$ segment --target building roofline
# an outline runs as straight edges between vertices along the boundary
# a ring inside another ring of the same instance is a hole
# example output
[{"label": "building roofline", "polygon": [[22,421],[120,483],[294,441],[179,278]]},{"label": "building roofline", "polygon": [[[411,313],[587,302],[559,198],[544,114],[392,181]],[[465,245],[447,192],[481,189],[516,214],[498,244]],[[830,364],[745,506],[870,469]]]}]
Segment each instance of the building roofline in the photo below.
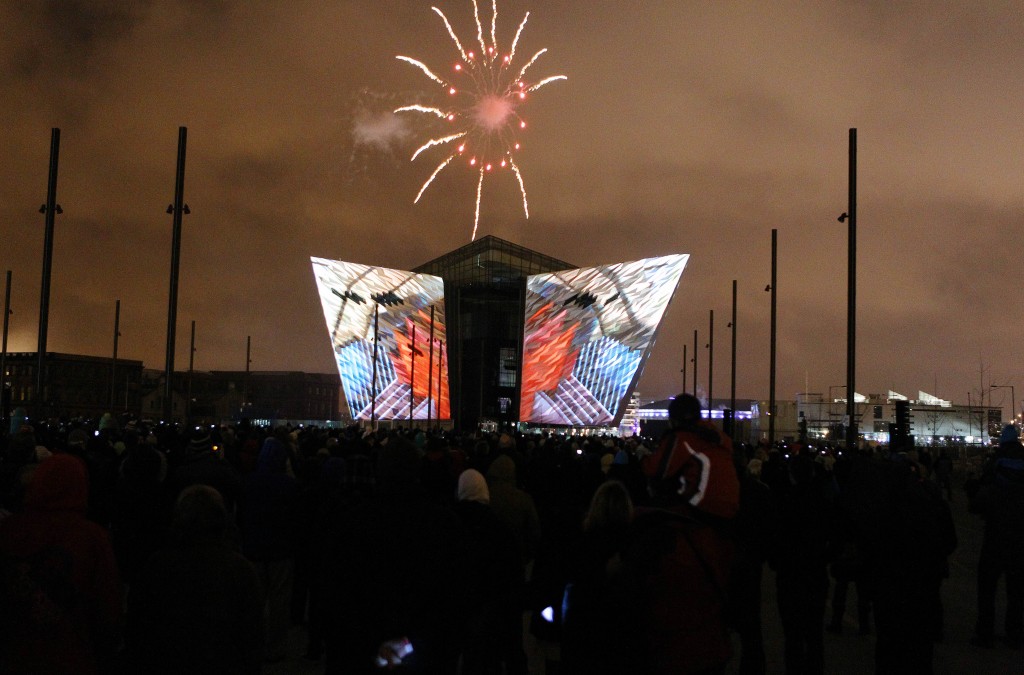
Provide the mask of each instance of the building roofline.
[{"label": "building roofline", "polygon": [[577,268],[578,265],[567,262],[491,235],[487,235],[468,244],[453,250],[418,266],[411,271],[419,273],[426,269],[441,266],[448,266],[460,260],[492,250],[505,250],[514,255],[531,258],[552,271],[557,271]]}]

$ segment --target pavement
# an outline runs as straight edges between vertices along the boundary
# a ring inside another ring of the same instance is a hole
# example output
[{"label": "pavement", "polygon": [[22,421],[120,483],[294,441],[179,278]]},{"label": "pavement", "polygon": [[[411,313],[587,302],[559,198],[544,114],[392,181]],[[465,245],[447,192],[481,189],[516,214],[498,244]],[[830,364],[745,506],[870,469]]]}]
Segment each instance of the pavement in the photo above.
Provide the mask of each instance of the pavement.
[{"label": "pavement", "polygon": [[[983,531],[982,519],[967,512],[967,500],[962,490],[955,491],[951,505],[959,544],[950,561],[950,576],[943,585],[942,594],[944,609],[944,642],[935,645],[933,665],[935,675],[1024,675],[1024,651],[1011,649],[999,643],[992,650],[971,646],[976,616],[976,571]],[[825,632],[825,672],[829,675],[862,675],[874,672],[874,635],[859,636],[856,615],[856,593],[851,585],[847,600],[847,612],[842,635]],[[783,663],[783,636],[775,603],[774,574],[766,569],[765,577],[763,614],[766,655],[769,675],[785,673]],[[1005,585],[1000,583],[996,617],[997,636],[1001,627],[1005,609]],[[738,672],[738,660],[734,658],[727,673],[732,675]],[[832,613],[828,607],[826,617]]]},{"label": "pavement", "polygon": [[[1011,649],[999,643],[992,650],[971,646],[976,612],[976,566],[982,538],[982,524],[980,518],[968,513],[965,494],[961,491],[954,493],[952,508],[960,544],[951,558],[951,573],[942,590],[945,612],[945,641],[935,646],[934,675],[1024,675],[1024,651]],[[829,675],[861,675],[874,672],[874,635],[859,636],[855,616],[856,592],[850,588],[846,621],[842,635],[825,632],[825,672]],[[784,673],[782,631],[775,603],[774,574],[766,568],[763,592],[763,618],[766,655],[769,675]],[[305,675],[323,672],[323,662],[309,661],[302,657],[305,646],[305,627],[292,627],[288,656],[281,662],[267,665],[262,672],[268,675]],[[546,670],[540,666],[530,675],[557,675],[557,650],[548,646],[549,661]],[[997,635],[1005,612],[1005,587],[1001,582],[997,604]],[[738,658],[734,658],[726,672],[730,675],[738,673]]]}]

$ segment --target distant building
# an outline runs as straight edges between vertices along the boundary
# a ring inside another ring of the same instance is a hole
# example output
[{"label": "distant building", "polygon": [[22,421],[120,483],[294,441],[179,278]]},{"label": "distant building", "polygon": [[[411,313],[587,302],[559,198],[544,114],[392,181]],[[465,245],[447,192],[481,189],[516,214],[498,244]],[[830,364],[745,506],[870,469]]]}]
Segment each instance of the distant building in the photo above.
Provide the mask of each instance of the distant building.
[{"label": "distant building", "polygon": [[[134,360],[118,359],[116,363],[110,358],[47,352],[44,365],[43,392],[44,410],[40,413],[47,417],[95,417],[107,412],[138,412],[140,402],[143,362]],[[4,378],[5,418],[7,409],[21,407],[40,415],[36,408],[39,398],[37,390],[38,352],[15,352],[6,354],[5,367],[7,372]]]},{"label": "distant building", "polygon": [[[658,437],[669,428],[668,405],[672,399],[663,399],[639,406],[635,413],[635,417],[639,425],[641,436]],[[733,429],[732,438],[737,441],[748,442],[755,440],[755,431],[759,423],[759,402],[751,399],[736,399],[736,408],[733,415]],[[731,403],[730,399],[715,399],[709,409],[706,406],[702,413],[705,419],[710,419],[717,428],[723,429],[727,411]],[[764,426],[767,435],[767,422]],[[762,407],[768,408],[765,402]]]},{"label": "distant building", "polygon": [[[162,418],[165,391],[163,370],[146,369],[141,361],[98,357],[57,353],[46,353],[42,412],[37,409],[40,400],[36,390],[37,352],[7,353],[3,417],[13,408],[23,407],[33,416],[53,418],[98,417],[106,412],[152,419]],[[341,408],[340,380],[337,373],[324,374],[287,371],[228,371],[200,372],[174,372],[171,410],[174,421],[188,420],[215,423],[244,418],[268,421],[323,422],[343,422],[350,418]]]},{"label": "distant building", "polygon": [[[854,406],[859,435],[866,441],[885,444],[890,442],[890,436],[896,421],[897,402],[906,402],[909,409],[909,431],[915,445],[972,444],[986,445],[999,436],[1002,425],[1002,407],[957,405],[922,391],[913,399],[893,391],[888,391],[886,395],[876,394],[863,395],[855,393]],[[844,437],[847,420],[847,398],[830,398],[818,393],[799,394],[796,406],[798,420],[805,420],[810,438],[821,440],[836,440]]]},{"label": "distant building", "polygon": [[[177,419],[188,419],[199,422],[217,422],[242,419],[257,420],[267,423],[289,421],[303,423],[311,423],[347,421],[348,415],[341,410],[340,382],[337,373],[325,374],[283,371],[214,371],[186,373],[176,372],[173,387],[172,415]],[[147,370],[147,385],[141,413],[143,417],[159,417],[163,408],[163,371]]]},{"label": "distant building", "polygon": [[458,429],[496,428],[509,425],[613,431],[628,417],[633,393],[689,256],[681,254],[582,268],[489,235],[408,271],[315,257],[311,261],[330,340],[352,418],[369,421],[452,421]]},{"label": "distant building", "polygon": [[[855,412],[859,436],[866,443],[888,444],[896,421],[897,402],[907,401],[909,415],[909,433],[915,445],[986,445],[999,435],[1003,423],[1001,407],[956,405],[921,391],[915,400],[889,390],[887,394],[855,395]],[[775,441],[792,442],[799,439],[803,422],[809,440],[817,442],[845,442],[846,398],[829,398],[819,393],[801,393],[796,400],[775,400]],[[764,400],[737,399],[733,440],[754,443],[768,439],[769,421],[769,402]],[[670,398],[641,405],[635,413],[643,435],[657,436],[668,428],[668,406]],[[730,401],[715,399],[709,412],[706,408],[703,414],[720,428]]]}]

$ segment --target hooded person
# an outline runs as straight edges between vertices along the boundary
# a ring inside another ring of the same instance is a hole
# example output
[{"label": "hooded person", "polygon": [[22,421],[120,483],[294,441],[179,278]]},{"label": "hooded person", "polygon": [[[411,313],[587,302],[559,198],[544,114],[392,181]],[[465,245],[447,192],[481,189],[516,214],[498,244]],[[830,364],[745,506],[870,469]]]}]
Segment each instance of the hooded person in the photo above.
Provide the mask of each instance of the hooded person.
[{"label": "hooded person", "polygon": [[184,490],[177,502],[168,540],[146,563],[129,593],[126,639],[130,673],[259,673],[261,668],[265,633],[262,593],[258,577],[252,565],[229,544],[225,536],[228,520],[222,497],[215,489],[205,485],[193,485]]},{"label": "hooded person", "polygon": [[26,490],[23,511],[0,521],[0,641],[0,672],[40,672],[95,673],[110,668],[116,650],[121,608],[120,583],[110,539],[103,528],[87,519],[88,480],[84,463],[71,455],[57,454],[41,462]]},{"label": "hooded person", "polygon": [[661,440],[656,451],[642,461],[655,508],[637,510],[623,557],[623,570],[636,602],[629,610],[635,618],[630,629],[637,633],[623,642],[636,651],[632,656],[637,672],[651,675],[712,672],[724,668],[732,653],[726,621],[727,602],[726,591],[735,547],[725,527],[739,510],[739,485],[731,450],[731,441],[701,419],[699,400],[684,393],[674,399],[669,408],[671,428]]},{"label": "hooded person", "polygon": [[267,608],[267,658],[272,662],[284,657],[290,618],[290,606],[293,582],[298,510],[299,483],[289,472],[289,450],[280,439],[272,436],[265,439],[258,458],[256,471],[245,478],[239,516],[244,554],[256,567],[265,591]]},{"label": "hooded person", "polygon": [[985,523],[982,545],[979,557],[977,578],[978,590],[978,612],[974,642],[977,646],[992,647],[995,639],[996,598],[999,579],[1005,575],[1006,607],[1004,622],[1006,642],[1015,648],[1024,645],[1024,448],[1019,439],[1019,433],[1014,425],[1008,424],[1001,430],[1000,443],[994,458],[986,464],[979,485],[971,499],[971,510],[983,518]]},{"label": "hooded person", "polygon": [[472,502],[484,505],[488,505],[490,501],[490,495],[486,480],[480,472],[474,469],[470,469],[465,471],[459,476],[457,488],[457,498],[459,502]]},{"label": "hooded person", "polygon": [[651,495],[656,503],[669,504],[674,508],[692,508],[695,515],[717,519],[731,519],[737,514],[739,507],[739,483],[732,455],[732,441],[701,418],[701,401],[689,394],[681,394],[672,400],[668,409],[671,428],[662,438],[655,452],[643,459],[643,472],[648,476]]},{"label": "hooded person", "polygon": [[325,548],[321,570],[325,628],[325,673],[377,673],[376,663],[400,663],[404,673],[455,673],[460,633],[464,625],[464,529],[452,511],[433,502],[419,483],[420,457],[412,441],[396,436],[376,450],[376,492],[337,514],[324,537]]},{"label": "hooded person", "polygon": [[460,631],[463,673],[522,673],[522,612],[519,600],[524,575],[517,539],[508,525],[496,516],[489,505],[490,497],[488,485],[483,475],[475,469],[468,469],[459,475],[455,511],[462,522],[465,532],[465,570],[464,583],[466,608],[464,629]]},{"label": "hooded person", "polygon": [[535,503],[529,494],[517,487],[516,482],[517,475],[515,462],[511,456],[503,454],[494,459],[487,471],[487,480],[491,499],[490,503],[495,515],[510,526],[516,536],[524,565],[529,563],[535,556],[541,537],[540,523]]},{"label": "hooded person", "polygon": [[167,460],[161,451],[147,444],[139,444],[137,436],[131,436],[130,447],[126,452],[119,468],[114,490],[114,506],[111,527],[112,540],[124,582],[129,584],[145,562],[162,545],[170,514],[163,492],[167,471]]}]

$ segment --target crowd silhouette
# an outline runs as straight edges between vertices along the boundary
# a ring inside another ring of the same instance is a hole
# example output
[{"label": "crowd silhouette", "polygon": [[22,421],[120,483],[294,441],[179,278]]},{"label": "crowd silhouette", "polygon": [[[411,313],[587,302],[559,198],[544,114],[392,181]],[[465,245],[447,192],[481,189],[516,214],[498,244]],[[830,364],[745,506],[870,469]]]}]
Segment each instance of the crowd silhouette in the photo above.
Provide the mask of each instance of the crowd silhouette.
[{"label": "crowd silhouette", "polygon": [[[440,674],[611,673],[723,673],[731,663],[742,673],[768,673],[762,631],[764,613],[777,611],[786,644],[776,673],[825,674],[824,631],[842,632],[848,587],[854,587],[858,630],[875,636],[876,673],[931,673],[934,643],[943,639],[941,588],[957,539],[949,506],[951,470],[913,447],[848,452],[801,442],[772,446],[736,443],[702,418],[698,399],[684,394],[671,403],[671,428],[658,439],[401,429],[257,427],[244,423],[187,428],[112,417],[31,426],[20,419],[0,443],[0,672],[137,673],[254,673],[287,657],[290,629],[304,624],[305,658],[331,673],[399,672]],[[978,574],[977,645],[989,649],[996,641],[995,588],[1000,575],[1007,579],[1006,643],[1019,649],[1024,611],[1024,448],[1008,429],[983,470],[968,486],[972,507],[987,523]],[[760,594],[766,572],[775,584],[777,607],[766,607]]]}]

